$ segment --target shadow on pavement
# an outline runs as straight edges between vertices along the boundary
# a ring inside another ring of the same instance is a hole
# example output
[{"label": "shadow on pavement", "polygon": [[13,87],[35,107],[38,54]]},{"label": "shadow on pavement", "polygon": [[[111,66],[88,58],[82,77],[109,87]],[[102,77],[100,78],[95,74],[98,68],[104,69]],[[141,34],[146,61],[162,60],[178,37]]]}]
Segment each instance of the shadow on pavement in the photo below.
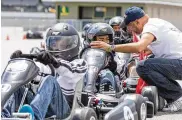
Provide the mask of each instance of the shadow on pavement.
[{"label": "shadow on pavement", "polygon": [[[170,115],[176,115],[181,114],[182,116],[182,110],[179,110],[181,111],[170,113],[172,112],[162,112],[162,111],[157,113],[155,116]],[[182,119],[182,118],[181,117],[181,119]]]}]

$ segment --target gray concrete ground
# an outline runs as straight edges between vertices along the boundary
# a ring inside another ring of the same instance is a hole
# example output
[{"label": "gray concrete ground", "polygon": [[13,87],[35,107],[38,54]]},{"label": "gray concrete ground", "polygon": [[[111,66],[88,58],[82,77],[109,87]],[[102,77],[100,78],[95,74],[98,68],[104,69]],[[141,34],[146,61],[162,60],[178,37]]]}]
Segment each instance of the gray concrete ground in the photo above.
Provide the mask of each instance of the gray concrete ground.
[{"label": "gray concrete ground", "polygon": [[147,120],[182,120],[182,111],[174,113],[171,113],[159,112],[152,118],[147,118]]}]

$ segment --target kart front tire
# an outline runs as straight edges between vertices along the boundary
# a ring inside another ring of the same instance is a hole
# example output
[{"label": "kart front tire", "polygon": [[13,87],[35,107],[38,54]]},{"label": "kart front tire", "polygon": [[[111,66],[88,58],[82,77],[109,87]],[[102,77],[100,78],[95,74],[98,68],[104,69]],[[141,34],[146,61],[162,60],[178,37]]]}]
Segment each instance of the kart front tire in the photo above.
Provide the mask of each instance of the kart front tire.
[{"label": "kart front tire", "polygon": [[97,120],[97,116],[95,112],[92,108],[84,107],[86,108],[82,108],[81,113],[80,120]]},{"label": "kart front tire", "polygon": [[84,108],[79,108],[75,110],[75,115],[73,116],[73,120],[97,120],[97,116],[95,112],[92,108],[86,107],[82,107]]},{"label": "kart front tire", "polygon": [[145,86],[142,90],[141,94],[145,97],[147,97],[149,101],[151,101],[154,105],[154,114],[156,114],[158,110],[159,106],[159,98],[157,88],[154,86]]},{"label": "kart front tire", "polygon": [[146,120],[147,116],[147,106],[145,98],[141,95],[139,94],[127,94],[123,96],[125,96],[124,100],[125,98],[125,100],[129,99],[134,101],[136,106],[136,110],[138,115],[138,120]]}]

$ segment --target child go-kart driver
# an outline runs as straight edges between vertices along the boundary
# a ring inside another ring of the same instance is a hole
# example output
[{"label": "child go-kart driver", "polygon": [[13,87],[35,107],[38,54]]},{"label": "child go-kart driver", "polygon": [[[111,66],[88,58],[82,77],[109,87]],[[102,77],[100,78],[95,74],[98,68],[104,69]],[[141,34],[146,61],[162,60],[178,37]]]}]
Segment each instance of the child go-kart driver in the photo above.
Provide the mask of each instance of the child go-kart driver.
[{"label": "child go-kart driver", "polygon": [[[85,50],[90,47],[90,42],[95,41],[102,41],[109,44],[113,44],[113,42],[114,32],[112,28],[109,24],[103,23],[94,23],[96,24],[92,24],[92,25],[87,32],[87,38],[85,43],[84,41],[85,46],[84,44],[85,48],[81,51],[81,53]],[[120,80],[119,75],[118,76],[116,69],[117,71],[117,64],[114,59],[114,53],[110,52],[111,53],[108,53],[110,57],[110,60],[108,64],[105,69],[100,71],[99,75],[100,81],[100,85],[102,89],[103,87],[103,91],[107,91],[104,86],[105,85],[106,82],[109,87],[105,87],[108,88],[112,88],[108,91],[112,91],[112,90],[116,91],[116,89],[118,89],[119,84]],[[115,82],[119,83],[118,84],[116,87]]]},{"label": "child go-kart driver", "polygon": [[[114,38],[114,42],[115,46],[117,44],[121,44],[132,43],[133,41],[133,36],[131,32],[126,29],[126,26],[122,26],[124,21],[124,18],[119,16],[117,16],[112,18],[111,18],[109,22],[109,24],[114,30],[115,34]],[[121,69],[117,72],[119,72],[122,79],[126,79],[127,75],[128,76],[130,69],[130,68],[133,64],[133,59],[129,59],[131,58],[131,54],[129,53],[126,53],[122,54],[122,58],[125,62],[125,65],[119,66],[121,65],[118,65],[118,68]],[[116,60],[118,63],[122,60],[120,58],[119,61],[117,60]],[[116,59],[118,59],[117,56]]]},{"label": "child go-kart driver", "polygon": [[[45,77],[44,69],[39,75],[44,75],[44,76],[38,76],[34,79],[39,79],[41,82],[39,87],[34,97],[33,96],[30,90],[27,96],[29,102],[26,104],[29,104],[33,111],[36,120],[42,120],[46,117],[49,117],[55,115],[57,119],[61,119],[66,117],[69,115],[72,104],[75,86],[78,81],[83,78],[87,70],[87,66],[86,62],[82,59],[77,59],[80,45],[80,38],[78,33],[76,29],[72,26],[68,24],[64,23],[58,23],[49,29],[46,36],[45,51],[38,54],[38,61],[46,65],[51,64],[56,68],[57,78],[49,75]],[[2,110],[2,116],[8,117],[8,113],[12,114],[11,108],[13,108],[13,101],[6,104],[8,105]],[[14,94],[16,106],[19,106],[20,101],[21,101],[24,90],[20,91]],[[19,52],[15,51],[10,58],[16,58],[20,56]],[[44,67],[43,65],[39,67]],[[15,110],[12,111],[15,112]]]},{"label": "child go-kart driver", "polygon": [[178,111],[182,109],[182,88],[176,80],[182,80],[182,32],[170,23],[164,20],[156,18],[150,18],[141,8],[137,7],[129,7],[125,12],[125,17],[124,22],[128,29],[132,31],[137,34],[141,34],[141,40],[136,43],[131,43],[113,46],[100,41],[95,41],[90,44],[94,48],[100,48],[104,49],[108,51],[113,51],[127,53],[138,53],[143,51],[147,51],[149,53],[153,53],[155,57],[141,62],[137,65],[137,70],[136,68],[138,74],[144,81],[150,85],[157,86],[159,95],[168,101],[168,105],[162,111],[174,112]]},{"label": "child go-kart driver", "polygon": [[114,30],[115,33],[114,38],[114,44],[120,44],[131,43],[133,39],[132,36],[132,34],[126,30],[126,27],[122,26],[121,26],[124,21],[124,18],[119,16],[115,16],[117,17],[112,17],[114,18],[110,19],[109,24]]}]

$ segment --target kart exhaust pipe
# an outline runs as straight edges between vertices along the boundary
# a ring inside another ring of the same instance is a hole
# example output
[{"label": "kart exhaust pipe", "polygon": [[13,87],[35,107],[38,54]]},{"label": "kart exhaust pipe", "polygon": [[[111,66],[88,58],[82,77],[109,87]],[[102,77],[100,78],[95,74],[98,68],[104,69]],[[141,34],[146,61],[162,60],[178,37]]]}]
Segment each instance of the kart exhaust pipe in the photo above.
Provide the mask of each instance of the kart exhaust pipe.
[{"label": "kart exhaust pipe", "polygon": [[97,107],[100,111],[102,113],[107,113],[113,109],[113,107],[99,107],[101,108]]}]

